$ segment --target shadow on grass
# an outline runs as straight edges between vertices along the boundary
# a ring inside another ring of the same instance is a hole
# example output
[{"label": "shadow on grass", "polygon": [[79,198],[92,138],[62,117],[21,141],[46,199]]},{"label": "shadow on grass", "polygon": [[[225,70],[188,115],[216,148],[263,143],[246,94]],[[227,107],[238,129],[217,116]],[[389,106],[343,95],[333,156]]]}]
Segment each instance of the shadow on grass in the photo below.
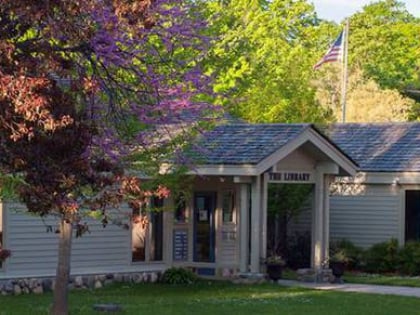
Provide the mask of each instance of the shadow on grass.
[{"label": "shadow on grass", "polygon": [[[133,315],[187,315],[191,314],[210,315],[230,315],[234,314],[249,315],[264,314],[313,315],[338,314],[351,315],[370,314],[374,315],[417,314],[420,307],[420,300],[415,298],[373,295],[353,293],[316,291],[300,288],[287,288],[272,284],[248,285],[237,285],[226,282],[219,282],[205,281],[194,285],[186,286],[176,286],[157,284],[115,284],[99,290],[92,291],[88,290],[72,291],[70,297],[70,303],[71,315],[107,314],[93,310],[93,305],[100,303],[118,303],[124,310],[116,314]],[[48,314],[48,310],[52,297],[50,293],[41,296],[31,295],[0,297],[0,315],[28,314],[35,315]]]}]

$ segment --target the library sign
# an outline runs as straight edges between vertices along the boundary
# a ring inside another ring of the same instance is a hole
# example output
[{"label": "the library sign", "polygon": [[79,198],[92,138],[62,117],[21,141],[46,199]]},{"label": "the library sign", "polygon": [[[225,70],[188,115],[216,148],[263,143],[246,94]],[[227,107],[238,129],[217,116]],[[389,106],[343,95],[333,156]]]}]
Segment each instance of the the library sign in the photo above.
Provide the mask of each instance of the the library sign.
[{"label": "the library sign", "polygon": [[315,181],[313,172],[307,172],[309,171],[304,172],[290,171],[280,171],[276,172],[270,172],[269,175],[269,182],[274,183],[314,183]]}]

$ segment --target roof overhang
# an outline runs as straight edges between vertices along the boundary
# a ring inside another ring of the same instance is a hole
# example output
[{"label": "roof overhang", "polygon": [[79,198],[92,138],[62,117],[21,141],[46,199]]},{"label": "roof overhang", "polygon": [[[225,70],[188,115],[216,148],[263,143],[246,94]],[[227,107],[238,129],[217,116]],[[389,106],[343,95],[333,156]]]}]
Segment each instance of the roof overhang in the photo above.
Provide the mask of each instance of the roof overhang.
[{"label": "roof overhang", "polygon": [[301,133],[274,152],[256,164],[242,164],[238,165],[220,164],[214,164],[196,165],[193,171],[190,172],[191,174],[221,176],[256,176],[265,172],[271,168],[277,163],[302,146],[306,143],[311,143],[323,153],[328,159],[339,167],[339,171],[338,175],[343,176],[354,176],[358,170],[358,165],[353,161],[331,141],[319,132],[312,126],[310,126]]},{"label": "roof overhang", "polygon": [[385,185],[420,185],[420,172],[370,172],[360,171],[355,176],[347,177],[342,177],[338,182],[345,184],[362,184]]}]

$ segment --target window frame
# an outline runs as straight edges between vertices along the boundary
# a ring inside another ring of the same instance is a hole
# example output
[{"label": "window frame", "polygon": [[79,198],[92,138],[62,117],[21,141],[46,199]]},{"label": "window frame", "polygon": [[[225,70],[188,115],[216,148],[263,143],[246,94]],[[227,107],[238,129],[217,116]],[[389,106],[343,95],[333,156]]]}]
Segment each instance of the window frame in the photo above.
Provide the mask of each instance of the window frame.
[{"label": "window frame", "polygon": [[[233,189],[229,189],[227,190],[223,190],[222,193],[221,204],[222,222],[224,225],[235,224],[236,222],[236,195],[234,190]],[[226,209],[226,205],[231,209],[227,213]],[[228,200],[228,204],[224,203]],[[226,219],[227,216],[230,219]]]},{"label": "window frame", "polygon": [[187,197],[182,191],[175,196],[173,200],[174,206],[173,216],[175,225],[176,224],[187,224],[189,218]]},{"label": "window frame", "polygon": [[[145,217],[145,223],[131,221],[130,231],[131,253],[131,264],[138,264],[161,263],[164,261],[164,215],[163,210],[155,211],[153,209],[154,197],[153,197],[147,201],[144,208],[139,210],[140,214]],[[133,232],[134,224],[146,224],[144,235],[144,259],[135,259],[134,255],[133,244],[134,240],[133,236]],[[158,252],[159,259],[155,259],[154,256],[157,254],[151,252],[156,249],[154,244],[155,240],[154,237],[159,237],[161,243],[159,246],[159,254]],[[156,232],[153,221],[156,222],[153,216],[158,213],[161,217],[160,222],[161,227],[157,228],[159,234],[155,234]],[[157,208],[163,208],[164,199],[160,199],[162,203],[155,207]],[[132,213],[133,217],[135,216],[134,210]]]}]

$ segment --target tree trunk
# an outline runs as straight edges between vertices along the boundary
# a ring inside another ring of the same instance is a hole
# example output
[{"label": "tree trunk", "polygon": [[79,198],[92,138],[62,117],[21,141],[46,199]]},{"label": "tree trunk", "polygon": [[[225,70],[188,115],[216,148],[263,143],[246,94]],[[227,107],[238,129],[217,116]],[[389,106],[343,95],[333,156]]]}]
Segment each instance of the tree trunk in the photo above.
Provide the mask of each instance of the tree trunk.
[{"label": "tree trunk", "polygon": [[63,218],[60,223],[60,236],[58,250],[58,259],[55,283],[53,299],[53,303],[51,311],[51,315],[68,315],[68,286],[70,271],[71,252],[72,236],[72,224],[66,222]]}]

